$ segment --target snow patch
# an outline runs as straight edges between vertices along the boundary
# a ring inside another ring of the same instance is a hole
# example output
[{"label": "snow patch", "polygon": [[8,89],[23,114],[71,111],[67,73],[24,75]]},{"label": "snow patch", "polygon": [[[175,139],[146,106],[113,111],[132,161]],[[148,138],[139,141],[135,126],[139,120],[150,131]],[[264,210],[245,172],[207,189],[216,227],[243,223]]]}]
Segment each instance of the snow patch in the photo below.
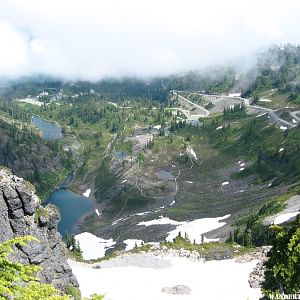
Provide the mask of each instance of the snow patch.
[{"label": "snow patch", "polygon": [[228,97],[241,97],[241,92],[237,92],[239,93],[234,93],[228,94]]},{"label": "snow patch", "polygon": [[162,217],[159,219],[157,219],[146,221],[141,222],[136,225],[141,226],[145,226],[160,225],[180,225],[185,223],[183,222],[179,222],[172,220],[167,217]]},{"label": "snow patch", "polygon": [[294,119],[292,119],[293,124],[296,124],[298,122]]},{"label": "snow patch", "polygon": [[122,218],[118,219],[111,223],[113,224],[110,225],[115,225],[122,221],[124,221],[130,218],[128,217],[126,218]]},{"label": "snow patch", "polygon": [[220,126],[215,129],[218,130],[219,130],[223,128],[223,126]]},{"label": "snow patch", "polygon": [[225,182],[224,183],[223,181],[222,186],[228,185],[230,183],[227,181]]},{"label": "snow patch", "polygon": [[280,215],[275,218],[274,223],[276,225],[281,224],[298,215],[300,212],[293,212],[291,213],[287,213]]},{"label": "snow patch", "polygon": [[128,251],[140,246],[144,243],[143,240],[133,239],[126,239],[128,240],[124,240],[123,243],[127,244],[126,245],[125,251]]},{"label": "snow patch", "polygon": [[[208,232],[223,226],[227,223],[223,222],[218,222],[225,219],[230,218],[230,214],[222,217],[216,218],[209,218],[197,219],[193,221],[189,222],[179,222],[162,216],[158,219],[146,221],[141,222],[136,225],[141,226],[164,225],[173,225],[177,226],[175,230],[170,231],[166,240],[170,242],[180,234],[184,237],[186,236],[192,243],[194,242],[198,244],[202,243],[202,237],[201,235]],[[204,242],[218,241],[220,239],[209,239],[204,236]]]},{"label": "snow patch", "polygon": [[[187,237],[190,241],[192,243],[194,242],[198,244],[202,243],[202,239],[201,235],[208,232],[226,225],[226,223],[224,222],[218,222],[225,219],[230,218],[230,214],[225,216],[217,218],[207,218],[199,219],[189,222],[181,222],[182,224],[180,225],[175,229],[169,232],[168,236],[166,239],[167,241],[172,242],[174,238],[178,237],[179,232],[184,238],[187,234]],[[216,240],[208,239],[204,236],[204,242],[207,242],[214,241]]]},{"label": "snow patch", "polygon": [[279,151],[279,153],[285,150],[283,149],[285,148],[280,148]]},{"label": "snow patch", "polygon": [[272,100],[268,99],[259,99],[260,102],[272,102]]},{"label": "snow patch", "polygon": [[152,129],[157,129],[157,130],[161,129],[161,125],[157,125],[152,127],[154,128]]},{"label": "snow patch", "polygon": [[169,205],[169,206],[173,206],[175,204],[175,200],[173,200]]},{"label": "snow patch", "polygon": [[246,168],[241,167],[243,168],[238,169],[241,171],[242,171]]},{"label": "snow patch", "polygon": [[149,211],[145,211],[147,212],[137,213],[135,214],[130,216],[130,217],[135,216],[141,216],[146,215],[152,213]]},{"label": "snow patch", "polygon": [[193,182],[191,181],[186,181],[186,183],[193,184]]},{"label": "snow patch", "polygon": [[192,147],[188,146],[187,150],[195,160],[198,160],[195,152]]},{"label": "snow patch", "polygon": [[89,197],[90,193],[91,193],[91,189],[87,189],[83,194],[84,195],[82,196]]},{"label": "snow patch", "polygon": [[280,126],[280,129],[284,131],[288,129],[286,126]]},{"label": "snow patch", "polygon": [[100,258],[105,256],[105,254],[106,250],[110,248],[116,244],[113,240],[113,239],[106,240],[87,232],[85,232],[75,236],[76,241],[79,243],[83,258],[87,260]]},{"label": "snow patch", "polygon": [[95,209],[95,214],[96,212],[97,216],[99,216],[103,213],[100,213],[98,209]]},{"label": "snow patch", "polygon": [[256,116],[258,118],[266,115],[268,113],[262,113]]}]

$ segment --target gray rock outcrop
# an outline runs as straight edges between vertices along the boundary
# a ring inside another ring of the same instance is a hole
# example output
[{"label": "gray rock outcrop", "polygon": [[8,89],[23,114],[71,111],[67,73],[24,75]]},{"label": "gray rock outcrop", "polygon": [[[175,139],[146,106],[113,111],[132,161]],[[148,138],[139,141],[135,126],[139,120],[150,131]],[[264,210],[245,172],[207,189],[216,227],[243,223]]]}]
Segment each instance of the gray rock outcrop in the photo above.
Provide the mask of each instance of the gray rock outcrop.
[{"label": "gray rock outcrop", "polygon": [[177,295],[191,295],[191,290],[188,286],[184,285],[176,285],[172,287],[166,287],[162,288],[161,292],[164,293],[172,294]]},{"label": "gray rock outcrop", "polygon": [[260,250],[256,252],[254,258],[259,260],[259,261],[253,270],[249,275],[249,279],[248,281],[251,288],[261,288],[261,286],[264,281],[265,276],[264,275],[266,269],[264,265],[268,258],[268,256],[267,255],[271,248],[270,246],[265,246],[260,249]]},{"label": "gray rock outcrop", "polygon": [[49,205],[45,208],[40,204],[40,199],[35,195],[33,186],[22,179],[15,176],[8,169],[0,168],[0,243],[13,238],[30,235],[38,239],[40,242],[32,241],[26,246],[18,246],[15,250],[10,259],[26,264],[33,264],[38,265],[43,268],[37,275],[41,280],[41,282],[50,283],[62,290],[67,285],[79,286],[67,262],[65,254],[65,248],[62,242],[60,234],[57,231],[57,225],[60,219],[60,215],[58,210],[55,206]]}]

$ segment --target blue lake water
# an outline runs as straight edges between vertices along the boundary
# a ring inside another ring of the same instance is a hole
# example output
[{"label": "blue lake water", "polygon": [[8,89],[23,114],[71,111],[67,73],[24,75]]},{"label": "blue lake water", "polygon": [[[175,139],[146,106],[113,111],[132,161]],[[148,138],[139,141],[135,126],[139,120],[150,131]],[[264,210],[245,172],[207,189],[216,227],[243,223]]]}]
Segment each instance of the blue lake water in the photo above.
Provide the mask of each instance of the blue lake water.
[{"label": "blue lake water", "polygon": [[51,140],[58,139],[63,137],[62,130],[62,128],[56,124],[57,123],[47,121],[37,116],[32,116],[32,124],[36,126],[41,132],[42,133],[42,137],[47,140]]},{"label": "blue lake water", "polygon": [[[89,199],[81,195],[77,194],[66,188],[62,188],[55,191],[47,200],[44,204],[45,206],[50,203],[55,205],[59,208],[61,216],[61,220],[58,225],[58,230],[64,239],[67,231],[70,234],[74,233],[75,226],[78,222],[82,216],[89,212],[93,209],[93,205]],[[32,122],[42,133],[42,137],[46,140],[54,140],[63,137],[62,130],[60,126],[55,123],[47,121],[37,116],[32,116]]]},{"label": "blue lake water", "polygon": [[93,209],[93,205],[89,199],[81,195],[75,193],[68,189],[59,189],[53,193],[49,199],[45,202],[45,206],[50,203],[55,205],[59,208],[61,215],[61,220],[58,225],[58,230],[61,234],[64,239],[66,232],[70,233],[74,233],[74,228],[77,222],[79,221],[80,217],[89,212]]}]

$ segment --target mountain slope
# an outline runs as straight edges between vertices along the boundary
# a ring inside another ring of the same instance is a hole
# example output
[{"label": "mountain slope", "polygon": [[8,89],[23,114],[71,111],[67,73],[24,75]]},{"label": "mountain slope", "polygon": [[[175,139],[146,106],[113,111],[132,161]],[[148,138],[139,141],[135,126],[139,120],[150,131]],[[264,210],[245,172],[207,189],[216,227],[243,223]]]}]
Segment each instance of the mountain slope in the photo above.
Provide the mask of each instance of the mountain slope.
[{"label": "mountain slope", "polygon": [[72,159],[71,153],[63,150],[62,146],[56,141],[46,141],[40,137],[37,129],[30,125],[31,120],[31,116],[21,111],[13,104],[4,101],[0,101],[0,164],[10,168],[13,172],[26,179],[36,186],[38,194],[44,199],[60,182],[62,175],[66,176],[67,171],[71,169]]}]

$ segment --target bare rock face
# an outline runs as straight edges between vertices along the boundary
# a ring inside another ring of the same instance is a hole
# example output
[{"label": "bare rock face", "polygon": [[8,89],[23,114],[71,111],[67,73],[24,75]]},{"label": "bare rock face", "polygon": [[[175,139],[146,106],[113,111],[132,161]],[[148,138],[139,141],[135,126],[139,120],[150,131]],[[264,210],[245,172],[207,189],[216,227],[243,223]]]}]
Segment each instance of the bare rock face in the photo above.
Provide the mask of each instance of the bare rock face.
[{"label": "bare rock face", "polygon": [[269,246],[264,246],[258,251],[257,252],[255,256],[256,259],[259,259],[259,261],[251,273],[250,273],[248,282],[251,288],[261,288],[262,283],[263,283],[265,278],[264,274],[266,269],[264,265],[265,263],[268,259],[268,252],[270,251],[271,247]]},{"label": "bare rock face", "polygon": [[36,264],[43,268],[38,275],[42,282],[50,283],[62,290],[69,284],[78,286],[77,281],[70,268],[64,255],[65,249],[60,235],[57,231],[57,225],[60,220],[60,215],[57,207],[49,205],[45,208],[40,204],[40,199],[35,195],[33,187],[27,182],[22,179],[15,176],[8,170],[4,168],[0,170],[0,243],[16,237],[29,235],[38,238],[39,242],[32,241],[26,246],[19,246],[13,254],[11,258],[16,261],[26,264]]}]

